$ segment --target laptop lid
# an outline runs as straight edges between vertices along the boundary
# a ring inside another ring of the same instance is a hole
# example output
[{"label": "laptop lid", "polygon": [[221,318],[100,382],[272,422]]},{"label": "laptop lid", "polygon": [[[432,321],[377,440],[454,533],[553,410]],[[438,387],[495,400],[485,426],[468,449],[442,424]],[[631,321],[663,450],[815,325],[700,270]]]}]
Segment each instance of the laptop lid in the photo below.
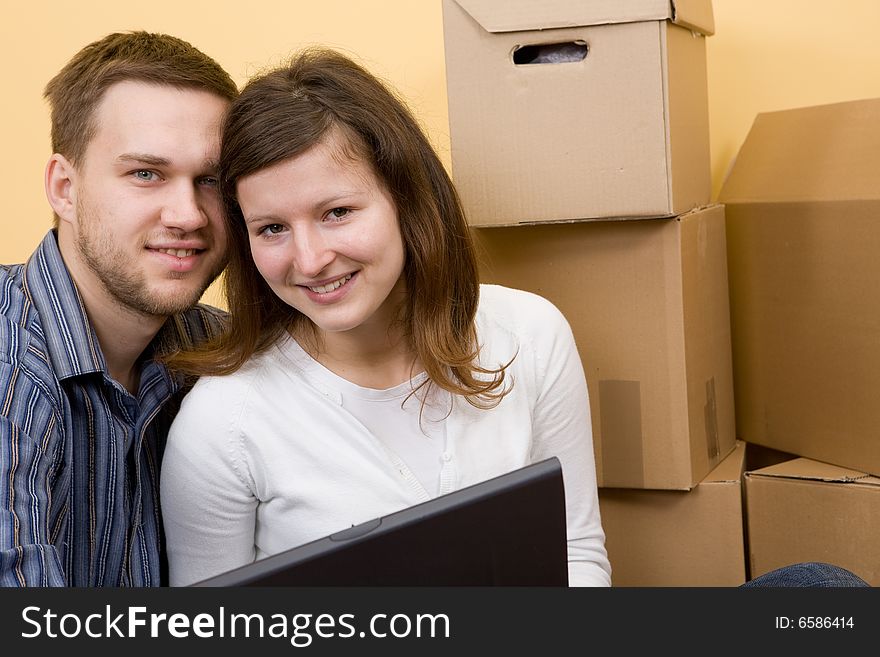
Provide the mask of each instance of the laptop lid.
[{"label": "laptop lid", "polygon": [[565,499],[560,461],[553,457],[302,545],[192,585],[204,587],[248,586],[568,586]]}]

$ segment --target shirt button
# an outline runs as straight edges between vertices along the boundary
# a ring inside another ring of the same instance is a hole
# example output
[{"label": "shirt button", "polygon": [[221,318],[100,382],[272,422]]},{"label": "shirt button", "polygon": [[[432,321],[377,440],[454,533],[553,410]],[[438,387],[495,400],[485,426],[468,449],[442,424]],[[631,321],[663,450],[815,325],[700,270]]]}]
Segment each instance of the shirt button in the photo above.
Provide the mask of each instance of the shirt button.
[{"label": "shirt button", "polygon": [[445,462],[449,462],[452,460],[452,456],[448,452],[444,452],[442,455],[442,460]]}]

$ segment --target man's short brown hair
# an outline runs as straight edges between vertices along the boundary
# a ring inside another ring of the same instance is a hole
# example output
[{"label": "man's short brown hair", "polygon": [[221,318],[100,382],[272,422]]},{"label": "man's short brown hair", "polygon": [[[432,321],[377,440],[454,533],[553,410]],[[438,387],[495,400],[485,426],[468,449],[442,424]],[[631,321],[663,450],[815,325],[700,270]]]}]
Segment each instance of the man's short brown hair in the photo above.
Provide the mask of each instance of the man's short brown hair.
[{"label": "man's short brown hair", "polygon": [[132,80],[182,88],[207,91],[232,101],[238,94],[236,85],[227,72],[215,61],[187,42],[173,36],[142,31],[124,33],[114,33],[88,45],[77,53],[46,86],[43,96],[49,101],[51,112],[51,136],[53,152],[62,154],[73,163],[79,162],[95,132],[94,113],[106,90],[117,82]]}]

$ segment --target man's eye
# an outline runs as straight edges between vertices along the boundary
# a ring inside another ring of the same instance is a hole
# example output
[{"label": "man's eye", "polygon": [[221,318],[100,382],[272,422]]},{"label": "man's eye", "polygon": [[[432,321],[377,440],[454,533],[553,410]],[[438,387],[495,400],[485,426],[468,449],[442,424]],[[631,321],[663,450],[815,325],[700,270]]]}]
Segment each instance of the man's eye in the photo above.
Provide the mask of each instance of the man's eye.
[{"label": "man's eye", "polygon": [[203,185],[213,187],[217,187],[219,183],[218,178],[211,176],[206,176],[201,178],[199,182]]},{"label": "man's eye", "polygon": [[147,170],[138,170],[134,172],[134,176],[139,180],[148,182],[154,180],[156,176],[154,172]]}]

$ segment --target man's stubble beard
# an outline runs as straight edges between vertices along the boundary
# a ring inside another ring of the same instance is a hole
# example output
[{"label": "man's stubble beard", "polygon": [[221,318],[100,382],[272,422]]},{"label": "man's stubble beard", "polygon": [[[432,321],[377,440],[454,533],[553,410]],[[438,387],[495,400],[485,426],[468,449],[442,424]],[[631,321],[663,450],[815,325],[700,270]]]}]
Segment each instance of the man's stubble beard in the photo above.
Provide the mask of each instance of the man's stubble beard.
[{"label": "man's stubble beard", "polygon": [[[168,316],[182,312],[194,306],[211,283],[218,277],[226,264],[221,258],[210,273],[194,288],[184,296],[165,294],[151,290],[146,276],[123,250],[116,244],[102,244],[101,233],[102,220],[99,212],[95,211],[85,202],[78,198],[77,207],[79,229],[76,240],[76,246],[84,262],[95,275],[111,298],[123,309],[151,316]],[[181,279],[187,276],[193,277],[193,273],[168,272],[168,279]]]}]

